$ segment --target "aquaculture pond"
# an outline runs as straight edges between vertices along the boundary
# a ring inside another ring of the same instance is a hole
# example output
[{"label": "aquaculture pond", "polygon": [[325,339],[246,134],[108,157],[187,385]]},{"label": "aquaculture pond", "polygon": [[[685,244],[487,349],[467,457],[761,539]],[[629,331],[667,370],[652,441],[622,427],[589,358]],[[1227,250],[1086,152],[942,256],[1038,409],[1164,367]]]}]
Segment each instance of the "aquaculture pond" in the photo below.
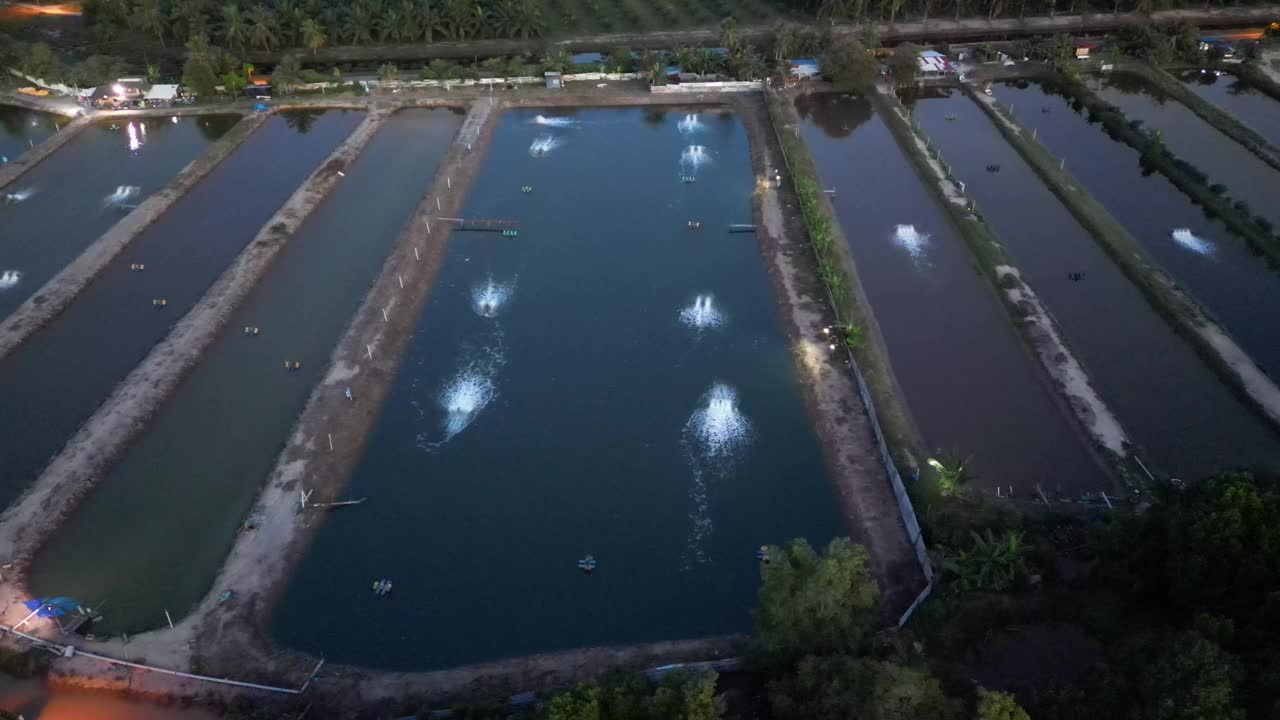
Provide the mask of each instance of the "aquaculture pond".
[{"label": "aquaculture pond", "polygon": [[[1036,131],[1038,138],[1056,157],[1065,158],[1067,169],[1120,222],[1170,275],[1200,301],[1273,379],[1280,378],[1280,336],[1268,314],[1280,306],[1280,275],[1268,269],[1262,260],[1252,255],[1245,242],[1211,219],[1160,174],[1144,174],[1137,153],[1110,138],[1100,126],[1091,124],[1066,101],[1038,84],[1014,83],[994,85],[993,92],[1000,101],[1014,104],[1023,125]],[[1255,449],[1237,460],[1242,463],[1280,456],[1274,437],[1269,444],[1249,445]]]},{"label": "aquaculture pond", "polygon": [[1100,96],[1120,109],[1130,121],[1139,120],[1149,129],[1158,129],[1169,150],[1207,175],[1209,182],[1223,184],[1233,199],[1245,201],[1253,214],[1266,218],[1280,228],[1280,172],[1182,105],[1142,78],[1124,74],[1113,74],[1094,80]]},{"label": "aquaculture pond", "polygon": [[[561,649],[696,637],[748,630],[757,587],[759,546],[803,536],[821,544],[844,532],[817,440],[805,411],[754,234],[727,232],[731,223],[750,223],[753,182],[744,127],[728,112],[597,109],[558,114],[511,110],[502,117],[462,216],[517,221],[518,236],[457,231],[347,495],[368,502],[328,516],[278,605],[272,627],[276,641],[338,661],[401,669],[433,668]],[[379,579],[392,581],[392,593],[378,596],[370,588]],[[599,564],[590,575],[577,567],[589,554]]]},{"label": "aquaculture pond", "polygon": [[1272,144],[1280,147],[1280,102],[1262,92],[1249,83],[1230,74],[1211,71],[1187,70],[1176,74],[1183,83],[1201,97],[1233,115]]},{"label": "aquaculture pond", "polygon": [[1120,419],[1143,462],[1182,477],[1197,477],[1233,464],[1275,444],[1273,433],[1218,377],[1174,331],[1007,142],[982,110],[961,92],[943,91],[914,103],[916,116],[1010,251],[1017,264],[1061,326],[1067,340],[1103,398]]},{"label": "aquaculture pond", "polygon": [[[420,200],[460,124],[461,115],[449,110],[408,110],[388,119],[333,191],[296,234],[192,374],[140,438],[36,558],[30,578],[35,593],[111,600],[98,631],[132,632],[165,624],[164,610],[177,618],[205,594],[249,507],[314,386],[325,371],[330,354]],[[299,371],[284,372],[284,359],[302,363]]]},{"label": "aquaculture pond", "polygon": [[85,128],[75,138],[1,191],[4,197],[0,205],[0,274],[0,319],[12,312],[133,208],[164,185],[239,120],[239,115],[215,115],[184,118],[168,117],[98,123]]},{"label": "aquaculture pond", "polygon": [[24,153],[57,131],[57,127],[69,123],[69,119],[60,116],[19,107],[0,104],[0,167],[16,160]]},{"label": "aquaculture pond", "polygon": [[884,338],[895,374],[925,440],[931,448],[971,454],[977,484],[994,492],[996,486],[1030,497],[1037,486],[1070,494],[1111,490],[1110,482],[1014,326],[996,293],[981,273],[945,211],[923,185],[887,127],[864,97],[821,93],[799,99],[804,137],[817,163],[823,186],[837,192],[832,202]]},{"label": "aquaculture pond", "polygon": [[[0,478],[0,506],[9,504],[38,474],[111,391],[202,295],[306,176],[364,119],[360,112],[306,112],[271,117],[241,147],[131,243],[127,249],[55,319],[0,362],[0,387],[6,388],[0,408],[0,451],[5,471]],[[160,308],[152,303],[159,298],[168,302]],[[130,270],[134,264],[146,265],[143,271]]]}]

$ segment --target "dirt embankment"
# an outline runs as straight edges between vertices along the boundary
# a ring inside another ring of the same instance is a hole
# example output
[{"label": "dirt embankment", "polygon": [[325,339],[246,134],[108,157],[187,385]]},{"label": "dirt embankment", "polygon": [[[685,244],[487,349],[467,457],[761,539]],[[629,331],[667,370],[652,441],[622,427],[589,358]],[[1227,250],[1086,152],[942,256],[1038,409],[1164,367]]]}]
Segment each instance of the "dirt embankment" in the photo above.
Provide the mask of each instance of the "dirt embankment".
[{"label": "dirt embankment", "polygon": [[240,146],[265,119],[265,115],[252,115],[245,117],[209,149],[186,166],[163,188],[149,197],[95,241],[78,257],[48,281],[0,324],[0,358],[5,357],[34,333],[58,315],[144,230],[183,197],[193,187]]},{"label": "dirt embankment", "polygon": [[198,303],[119,385],[22,496],[0,516],[0,556],[13,563],[0,587],[0,601],[15,604],[17,599],[27,596],[25,581],[30,558],[85,495],[105,474],[110,464],[145,427],[147,421],[201,358],[235,308],[242,302],[304,220],[340,181],[340,171],[349,165],[372,138],[389,113],[375,110],[307,179],[265,225]]},{"label": "dirt embankment", "polygon": [[0,167],[0,189],[4,188],[15,181],[28,171],[50,156],[73,139],[81,131],[93,122],[90,118],[78,118],[61,126],[61,130],[44,140],[41,144],[30,149],[19,157]]},{"label": "dirt embankment", "polygon": [[[779,319],[795,351],[801,390],[821,443],[842,513],[854,539],[868,548],[873,573],[880,584],[886,616],[895,621],[926,584],[880,456],[868,410],[862,403],[844,351],[832,352],[822,330],[835,322],[808,240],[799,204],[789,182],[756,194],[753,203],[756,236],[779,308]],[[743,121],[750,141],[753,169],[758,177],[769,177],[786,167],[764,100],[756,95],[736,98],[733,104]]]}]

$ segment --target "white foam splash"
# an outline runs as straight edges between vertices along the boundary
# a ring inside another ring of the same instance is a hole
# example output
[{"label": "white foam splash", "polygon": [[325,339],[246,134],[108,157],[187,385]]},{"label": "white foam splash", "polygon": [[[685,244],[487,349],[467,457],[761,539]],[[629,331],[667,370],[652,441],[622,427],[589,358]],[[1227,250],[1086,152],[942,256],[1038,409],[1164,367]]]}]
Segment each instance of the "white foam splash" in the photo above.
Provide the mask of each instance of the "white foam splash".
[{"label": "white foam splash", "polygon": [[697,295],[692,305],[682,309],[679,314],[679,320],[686,326],[699,330],[720,327],[724,320],[723,314],[714,305],[711,294]]},{"label": "white foam splash", "polygon": [[919,233],[912,224],[900,224],[896,226],[893,238],[894,243],[906,250],[913,258],[918,259],[924,255],[930,235]]},{"label": "white foam splash", "polygon": [[3,194],[4,201],[8,204],[13,204],[20,203],[25,201],[35,194],[34,188],[29,187],[13,192]]},{"label": "white foam splash", "polygon": [[690,135],[695,133],[701,131],[704,127],[699,118],[699,114],[687,114],[677,124],[678,130],[683,134]]},{"label": "white foam splash", "polygon": [[493,398],[496,390],[492,377],[477,368],[472,367],[462,370],[443,390],[439,399],[441,407],[445,412],[444,424],[445,436],[440,443],[447,442],[468,427]]},{"label": "white foam splash", "polygon": [[1192,233],[1190,229],[1184,228],[1178,228],[1171,231],[1171,236],[1175,243],[1188,250],[1204,256],[1212,256],[1214,253],[1214,248],[1211,242],[1205,239],[1199,237]]},{"label": "white foam splash", "polygon": [[549,135],[545,135],[534,140],[529,149],[530,156],[539,157],[547,155],[553,150],[561,146],[564,141]]},{"label": "white foam splash", "polygon": [[473,287],[471,296],[473,310],[478,314],[487,318],[493,318],[497,316],[502,308],[510,298],[514,290],[514,283],[499,283],[491,277],[484,284]]},{"label": "white foam splash", "polygon": [[538,115],[534,118],[533,123],[538,125],[554,127],[569,127],[578,124],[579,120],[565,117],[547,117],[542,115]]},{"label": "white foam splash", "polygon": [[0,291],[7,290],[12,288],[18,285],[21,279],[21,273],[16,270],[7,270],[0,273]]},{"label": "white foam splash", "polygon": [[681,166],[687,168],[698,169],[711,161],[711,157],[705,146],[697,145],[689,145],[683,151],[680,160]]},{"label": "white foam splash", "polygon": [[702,404],[691,415],[686,426],[703,457],[711,461],[729,459],[751,438],[751,424],[738,408],[736,391],[729,385],[716,382],[703,397]]},{"label": "white foam splash", "polygon": [[140,186],[132,186],[122,185],[117,187],[115,191],[108,195],[103,202],[104,206],[123,206],[128,201],[136,197],[140,194]]}]

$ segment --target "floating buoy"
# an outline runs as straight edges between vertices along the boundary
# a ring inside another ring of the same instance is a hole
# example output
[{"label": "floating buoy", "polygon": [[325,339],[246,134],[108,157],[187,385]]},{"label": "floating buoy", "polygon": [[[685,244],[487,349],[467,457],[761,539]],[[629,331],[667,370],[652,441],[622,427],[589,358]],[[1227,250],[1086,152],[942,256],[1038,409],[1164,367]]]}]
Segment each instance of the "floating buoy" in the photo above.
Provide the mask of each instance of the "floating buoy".
[{"label": "floating buoy", "polygon": [[136,263],[130,265],[130,271],[141,271],[145,269],[145,265]]},{"label": "floating buoy", "polygon": [[681,176],[681,183],[692,183],[696,182],[696,177],[692,176]]},{"label": "floating buoy", "polygon": [[301,364],[299,361],[295,361],[292,368],[296,370],[301,368]]},{"label": "floating buoy", "polygon": [[502,235],[506,237],[515,237],[519,234],[518,230],[507,229],[502,231]]},{"label": "floating buoy", "polygon": [[986,171],[994,173],[1000,170],[1000,164],[990,164],[986,166]]},{"label": "floating buoy", "polygon": [[163,307],[167,306],[167,299],[161,298],[151,300],[154,307]]},{"label": "floating buoy", "polygon": [[288,370],[290,369],[291,365],[290,361],[286,360],[285,362],[284,360],[284,367],[287,371]]},{"label": "floating buoy", "polygon": [[696,230],[701,227],[701,223],[696,221],[688,221],[688,227],[692,230]]},{"label": "floating buoy", "polygon": [[533,186],[529,185],[526,185],[521,187],[521,192],[524,193],[531,193],[533,190]]},{"label": "floating buoy", "polygon": [[374,593],[380,596],[384,596],[390,593],[393,588],[392,582],[386,579],[381,579],[373,582],[372,587]]},{"label": "floating buoy", "polygon": [[597,562],[592,555],[586,555],[584,558],[578,561],[577,566],[580,569],[586,574],[590,574],[597,566]]},{"label": "floating buoy", "polygon": [[1085,278],[1085,273],[1081,272],[1072,272],[1067,275],[1069,279],[1074,282],[1079,282]]}]

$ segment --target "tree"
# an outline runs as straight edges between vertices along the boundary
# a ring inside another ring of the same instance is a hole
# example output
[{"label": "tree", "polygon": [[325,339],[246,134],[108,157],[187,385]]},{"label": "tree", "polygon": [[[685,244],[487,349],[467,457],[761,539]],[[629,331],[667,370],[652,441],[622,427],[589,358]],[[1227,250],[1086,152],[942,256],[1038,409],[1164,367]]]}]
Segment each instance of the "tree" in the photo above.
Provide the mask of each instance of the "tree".
[{"label": "tree", "polygon": [[[969,466],[973,457],[965,456],[957,450],[951,450],[940,453],[938,458],[928,458],[927,463],[935,472],[938,485],[941,492],[944,496],[953,496],[959,494],[974,478],[974,474]],[[911,59],[914,68],[915,59],[914,54]],[[895,67],[895,79],[897,76],[897,68]]]},{"label": "tree", "polygon": [[523,39],[541,36],[546,30],[546,22],[539,5],[531,0],[503,0],[497,6],[494,12],[493,23],[499,34],[506,37],[517,37]]},{"label": "tree", "polygon": [[795,673],[769,684],[769,699],[776,719],[781,720],[949,720],[956,715],[936,679],[920,671],[886,662],[840,654],[826,656],[809,656],[800,661]]},{"label": "tree", "polygon": [[165,35],[167,28],[167,18],[161,7],[159,0],[138,0],[129,19],[130,25],[141,32],[155,36],[160,42],[163,48],[165,45]]},{"label": "tree", "polygon": [[384,9],[374,22],[378,32],[378,41],[383,42],[390,40],[399,42],[405,39],[405,32],[404,19],[395,5]]},{"label": "tree", "polygon": [[846,538],[836,538],[820,556],[805,540],[794,540],[784,549],[773,547],[767,549],[767,561],[761,564],[762,579],[755,616],[755,650],[769,665],[787,666],[808,654],[859,652],[874,631],[879,589],[867,566],[868,556],[865,549]]},{"label": "tree", "polygon": [[1124,642],[1105,688],[1112,707],[1124,709],[1120,716],[1124,720],[1243,720],[1244,714],[1239,705],[1239,660],[1194,630],[1172,633],[1146,633]]},{"label": "tree", "polygon": [[977,720],[1032,720],[1027,712],[1019,706],[1013,695],[1009,693],[988,691],[984,688],[978,688]]},{"label": "tree", "polygon": [[364,44],[372,42],[376,19],[369,6],[363,2],[356,2],[346,16],[345,31],[345,38],[352,44]]},{"label": "tree", "polygon": [[249,11],[247,17],[248,25],[248,37],[251,44],[263,50],[269,50],[276,41],[276,19],[270,10],[263,5],[259,4],[253,6]]},{"label": "tree", "polygon": [[49,81],[54,81],[61,76],[62,70],[51,49],[48,45],[42,42],[37,42],[30,45],[21,64],[22,71],[30,76]]},{"label": "tree", "polygon": [[636,65],[633,55],[633,51],[629,48],[623,47],[617,47],[610,51],[606,59],[606,66],[609,71],[620,73],[629,72],[633,71]]},{"label": "tree", "polygon": [[285,54],[273,70],[272,77],[273,86],[285,94],[291,94],[294,86],[301,81],[301,66],[296,56],[292,54]]},{"label": "tree", "polygon": [[217,91],[218,79],[217,75],[218,59],[216,50],[210,46],[206,35],[200,34],[191,38],[186,45],[187,53],[183,75],[183,84],[193,89],[198,96],[213,96]]},{"label": "tree", "polygon": [[541,62],[541,66],[544,71],[548,71],[563,72],[567,71],[571,64],[570,58],[565,50],[561,49],[547,51],[543,56]]},{"label": "tree", "polygon": [[895,85],[900,87],[914,84],[918,73],[918,65],[919,47],[910,43],[905,43],[896,47],[888,63]]},{"label": "tree", "polygon": [[248,24],[244,15],[237,4],[231,3],[223,6],[221,11],[222,17],[221,30],[223,41],[229,48],[238,55],[242,55],[248,39]]},{"label": "tree", "polygon": [[229,97],[236,98],[247,85],[247,80],[242,74],[233,70],[225,73],[219,78],[224,91]]},{"label": "tree", "polygon": [[422,36],[421,17],[417,6],[413,0],[400,0],[397,6],[402,25],[400,34],[402,41],[416,41]]},{"label": "tree", "polygon": [[601,720],[602,716],[600,707],[601,693],[599,688],[582,683],[571,690],[554,697],[548,707],[547,720]]},{"label": "tree", "polygon": [[415,9],[421,37],[425,42],[432,42],[436,33],[441,32],[443,28],[443,20],[433,0],[415,0]]},{"label": "tree", "polygon": [[302,23],[301,31],[303,42],[312,52],[314,57],[318,49],[324,46],[326,41],[327,35],[323,26],[318,21],[313,18],[308,18]]},{"label": "tree", "polygon": [[398,67],[393,63],[384,63],[378,67],[377,74],[380,82],[385,83],[392,83],[398,81],[399,74]]},{"label": "tree", "polygon": [[878,72],[878,67],[873,57],[861,44],[854,40],[848,40],[835,46],[823,56],[821,65],[825,74],[841,89],[863,91],[869,89],[874,82]]}]

